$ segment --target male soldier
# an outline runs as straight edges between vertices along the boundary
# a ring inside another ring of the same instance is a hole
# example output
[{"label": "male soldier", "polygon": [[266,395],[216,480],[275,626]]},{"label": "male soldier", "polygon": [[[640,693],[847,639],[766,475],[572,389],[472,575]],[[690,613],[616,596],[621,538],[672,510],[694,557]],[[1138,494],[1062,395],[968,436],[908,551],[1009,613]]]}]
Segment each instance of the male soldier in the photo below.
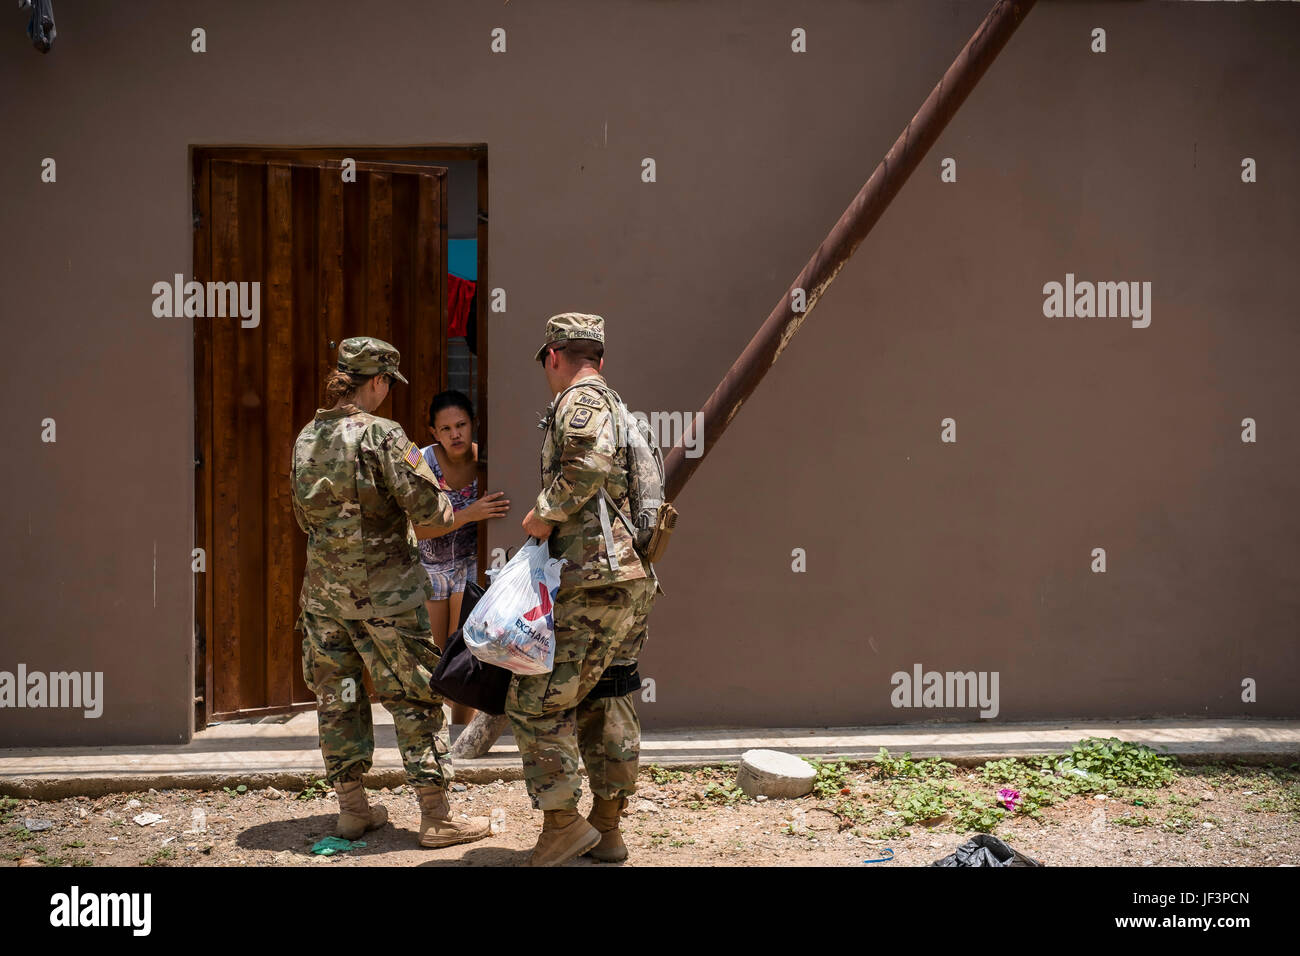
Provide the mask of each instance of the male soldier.
[{"label": "male soldier", "polygon": [[[567,559],[554,605],[556,648],[552,673],[514,678],[506,702],[533,807],[544,811],[543,830],[528,862],[534,866],[557,865],[588,851],[601,860],[622,860],[627,854],[617,828],[625,799],[635,791],[640,728],[632,701],[636,658],[643,640],[656,581],[635,548],[632,535],[615,515],[611,521],[603,488],[621,512],[629,514],[627,443],[615,425],[614,410],[603,380],[604,322],[600,316],[565,312],[548,320],[543,347],[537,352],[553,396],[541,458],[542,490],[522,524],[528,534],[550,542],[551,557]],[[577,814],[580,791],[579,752],[590,776],[595,804],[587,820]]]},{"label": "male soldier", "polygon": [[387,397],[390,380],[407,381],[398,370],[399,353],[392,345],[374,338],[360,337],[341,342],[337,367],[324,386],[334,407],[321,409],[296,439],[292,460],[292,503],[299,524],[308,535],[306,570],[300,596],[304,680],[317,696],[320,741],[328,781],[334,785],[340,808],[336,834],[352,840],[388,821],[385,807],[368,805],[361,776],[371,768],[374,743],[370,702],[363,681],[363,668],[369,672],[379,700],[390,711],[408,779],[417,793],[421,810],[420,846],[439,847],[481,839],[491,830],[485,817],[452,820],[445,791],[452,777],[442,699],[428,684],[439,659],[424,601],[433,594],[428,577],[421,567],[411,522],[442,528],[452,525],[453,507],[421,454],[396,422],[372,414]]}]

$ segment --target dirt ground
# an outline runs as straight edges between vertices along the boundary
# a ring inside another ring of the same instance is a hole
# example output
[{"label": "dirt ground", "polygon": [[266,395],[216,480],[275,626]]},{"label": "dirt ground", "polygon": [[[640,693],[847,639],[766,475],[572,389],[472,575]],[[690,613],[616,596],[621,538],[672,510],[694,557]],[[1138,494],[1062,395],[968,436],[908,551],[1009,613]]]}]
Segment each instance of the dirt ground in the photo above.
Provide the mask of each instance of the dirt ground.
[{"label": "dirt ground", "polygon": [[[56,801],[0,799],[0,866],[297,866],[517,865],[523,863],[539,832],[541,815],[530,808],[522,781],[465,785],[452,795],[453,812],[487,815],[496,807],[504,811],[503,830],[478,843],[437,850],[422,850],[416,843],[418,808],[410,787],[369,792],[389,808],[390,824],[363,837],[367,846],[332,856],[312,856],[311,845],[332,832],[337,804],[332,792],[312,789],[303,793],[168,790]],[[894,853],[891,861],[869,865],[926,865],[954,850],[971,833],[950,816],[902,825],[912,784],[886,779],[868,762],[835,779],[836,792],[790,800],[751,800],[734,787],[734,766],[682,772],[646,767],[622,827],[632,866],[859,865]],[[1017,812],[998,821],[991,831],[1024,853],[1052,866],[1253,866],[1300,865],[1300,773],[1292,769],[1212,766],[1182,767],[1173,783],[1151,789],[1119,788],[1106,795],[1080,794],[1042,810],[1038,820]],[[964,767],[953,772],[949,782],[996,804],[998,787]],[[162,820],[144,826],[133,821],[140,814],[159,814]],[[603,865],[584,859],[571,865]]]}]

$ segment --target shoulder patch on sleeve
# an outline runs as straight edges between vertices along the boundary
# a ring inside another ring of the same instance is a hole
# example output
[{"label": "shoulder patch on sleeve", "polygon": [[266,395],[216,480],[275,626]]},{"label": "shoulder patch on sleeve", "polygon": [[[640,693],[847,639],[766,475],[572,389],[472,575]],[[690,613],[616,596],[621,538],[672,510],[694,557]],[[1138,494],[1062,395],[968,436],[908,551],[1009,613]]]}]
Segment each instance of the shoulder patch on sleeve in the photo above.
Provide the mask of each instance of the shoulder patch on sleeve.
[{"label": "shoulder patch on sleeve", "polygon": [[406,439],[405,433],[397,423],[371,416],[369,421],[364,420],[362,414],[349,417],[348,422],[356,421],[358,426],[366,430],[368,440],[374,448],[395,447],[399,450],[403,450]]},{"label": "shoulder patch on sleeve", "polygon": [[[591,417],[591,410],[586,407],[582,407],[575,410],[569,420],[568,425],[574,428],[582,428],[587,425]],[[582,398],[579,398],[578,402],[582,402]]]},{"label": "shoulder patch on sleeve", "polygon": [[599,409],[603,407],[603,403],[595,397],[587,394],[579,394],[576,400],[578,404],[592,408]]},{"label": "shoulder patch on sleeve", "polygon": [[421,465],[424,464],[424,459],[418,447],[415,443],[408,440],[402,455],[404,461],[414,470],[419,470]]}]

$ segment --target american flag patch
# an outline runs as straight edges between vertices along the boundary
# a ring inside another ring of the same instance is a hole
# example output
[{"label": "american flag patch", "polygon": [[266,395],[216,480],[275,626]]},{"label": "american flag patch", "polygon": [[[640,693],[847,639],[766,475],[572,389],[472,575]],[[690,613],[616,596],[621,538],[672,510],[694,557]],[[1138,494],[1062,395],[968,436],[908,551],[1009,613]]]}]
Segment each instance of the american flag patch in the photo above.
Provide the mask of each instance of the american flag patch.
[{"label": "american flag patch", "polygon": [[422,455],[418,447],[411,441],[404,455],[405,460],[413,470],[418,468],[423,459]]}]

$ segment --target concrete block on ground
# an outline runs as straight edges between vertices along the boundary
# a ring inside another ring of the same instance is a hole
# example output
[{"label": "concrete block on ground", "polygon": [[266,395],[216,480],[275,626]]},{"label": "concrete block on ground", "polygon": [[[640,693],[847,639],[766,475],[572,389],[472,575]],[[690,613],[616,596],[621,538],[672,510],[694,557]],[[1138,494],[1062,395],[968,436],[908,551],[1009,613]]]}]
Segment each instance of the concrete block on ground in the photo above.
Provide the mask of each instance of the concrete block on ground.
[{"label": "concrete block on ground", "polygon": [[816,775],[814,767],[806,761],[794,755],[772,750],[755,749],[743,752],[737,776],[737,784],[749,797],[765,796],[775,798],[796,798],[811,792]]}]

